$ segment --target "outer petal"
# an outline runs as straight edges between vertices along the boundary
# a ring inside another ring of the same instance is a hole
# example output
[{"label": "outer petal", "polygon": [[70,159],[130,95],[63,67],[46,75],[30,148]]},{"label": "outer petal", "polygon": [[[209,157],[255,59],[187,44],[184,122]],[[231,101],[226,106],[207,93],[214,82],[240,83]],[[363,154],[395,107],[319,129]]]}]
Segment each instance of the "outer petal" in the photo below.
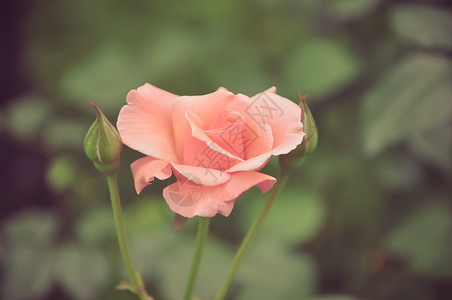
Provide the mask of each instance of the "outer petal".
[{"label": "outer petal", "polygon": [[233,166],[224,172],[233,172],[244,171],[257,170],[261,168],[267,163],[270,158],[271,154],[270,152],[267,152],[242,162],[240,162]]},{"label": "outer petal", "polygon": [[270,125],[273,133],[274,142],[272,152],[275,155],[285,154],[296,148],[297,145],[301,143],[304,135],[303,126],[300,120],[301,116],[301,111],[300,107],[291,101],[272,92],[263,92],[251,98],[251,100],[245,112],[257,123],[264,123]]},{"label": "outer petal", "polygon": [[235,199],[251,187],[257,185],[261,190],[264,193],[271,189],[276,181],[276,179],[268,175],[252,171],[247,172],[241,172],[233,173],[230,180],[221,185],[215,186],[204,186],[196,184],[189,180],[181,181],[174,183],[163,190],[163,196],[172,210],[185,217],[190,218],[196,215],[207,217],[212,217],[218,213],[227,216],[231,213]]},{"label": "outer petal", "polygon": [[168,161],[178,161],[175,149],[174,135],[171,118],[171,109],[172,101],[178,97],[175,95],[150,85],[146,84],[136,90],[132,90],[127,96],[128,105],[124,106],[121,110],[119,114],[117,125],[121,138],[126,145],[149,156]]},{"label": "outer petal", "polygon": [[231,175],[222,171],[205,167],[195,166],[181,165],[174,163],[172,163],[173,168],[183,176],[189,179],[195,183],[205,186],[213,186],[221,184],[227,181],[231,178]]},{"label": "outer petal", "polygon": [[131,164],[131,168],[134,180],[136,192],[140,194],[144,187],[152,183],[155,177],[156,177],[162,180],[169,178],[172,174],[171,166],[170,163],[165,161],[156,159],[151,157],[144,157],[135,161]]},{"label": "outer petal", "polygon": [[266,92],[276,94],[277,88],[274,86],[273,86],[268,89],[263,92]]}]

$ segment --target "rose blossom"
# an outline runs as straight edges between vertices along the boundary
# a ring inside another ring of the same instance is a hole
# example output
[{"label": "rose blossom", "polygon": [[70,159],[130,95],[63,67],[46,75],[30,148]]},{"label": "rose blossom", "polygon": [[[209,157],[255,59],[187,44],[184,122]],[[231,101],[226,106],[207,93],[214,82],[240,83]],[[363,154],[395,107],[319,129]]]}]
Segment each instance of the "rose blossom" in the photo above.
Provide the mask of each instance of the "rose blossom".
[{"label": "rose blossom", "polygon": [[211,217],[219,213],[227,217],[231,213],[235,198],[253,186],[258,186],[264,194],[271,188],[277,180],[268,175],[258,172],[268,161],[271,155],[287,154],[302,142],[304,135],[300,107],[287,99],[277,95],[274,87],[251,98],[242,94],[235,95],[224,88],[219,88],[216,92],[199,96],[178,96],[146,83],[127,95],[127,104],[120,111],[117,124],[120,135],[124,144],[146,155],[131,164],[136,192],[140,193],[146,185],[151,184],[155,177],[164,180],[174,174],[178,180],[163,190],[163,196],[172,210],[178,214],[188,218],[195,216]]}]

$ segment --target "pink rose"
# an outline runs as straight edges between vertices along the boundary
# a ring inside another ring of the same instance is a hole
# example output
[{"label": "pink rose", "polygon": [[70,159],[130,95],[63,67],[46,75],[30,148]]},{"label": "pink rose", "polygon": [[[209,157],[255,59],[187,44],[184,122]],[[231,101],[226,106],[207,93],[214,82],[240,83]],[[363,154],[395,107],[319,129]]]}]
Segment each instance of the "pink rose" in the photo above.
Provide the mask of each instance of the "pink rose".
[{"label": "pink rose", "polygon": [[264,194],[274,185],[276,179],[268,175],[258,172],[268,161],[271,155],[287,154],[302,142],[304,135],[300,107],[287,99],[277,95],[274,87],[251,98],[241,94],[236,95],[220,87],[216,92],[199,96],[177,96],[149,84],[145,84],[127,95],[127,104],[120,110],[117,125],[123,143],[146,155],[131,164],[136,192],[140,193],[146,185],[151,184],[155,177],[164,180],[175,174],[177,181],[171,184],[163,190],[163,196],[173,211],[187,218],[197,215],[207,217],[211,217],[219,213],[227,217],[231,212],[236,198],[251,187],[257,185]]}]

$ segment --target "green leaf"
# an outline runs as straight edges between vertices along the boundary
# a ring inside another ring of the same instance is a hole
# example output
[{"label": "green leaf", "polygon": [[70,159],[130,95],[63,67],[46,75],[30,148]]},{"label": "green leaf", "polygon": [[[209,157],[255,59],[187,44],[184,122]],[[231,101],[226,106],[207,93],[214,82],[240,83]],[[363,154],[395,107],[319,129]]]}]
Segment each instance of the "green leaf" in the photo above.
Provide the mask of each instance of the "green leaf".
[{"label": "green leaf", "polygon": [[392,232],[387,241],[386,246],[388,250],[399,255],[408,262],[412,271],[420,274],[429,275],[452,275],[452,270],[450,266],[452,262],[450,255],[452,252],[452,218],[447,206],[435,203],[430,203],[422,206],[414,211]]},{"label": "green leaf", "polygon": [[[133,260],[140,274],[145,281],[163,276],[159,270],[160,265],[163,269],[166,266],[162,262],[173,250],[169,249],[170,246],[178,241],[182,244],[184,242],[169,224],[166,228],[165,226],[156,230],[149,232],[140,231],[138,232],[128,231],[130,234],[130,249]],[[124,271],[124,279],[126,275]],[[170,266],[173,263],[169,262]]]},{"label": "green leaf", "polygon": [[310,300],[356,300],[358,299],[350,296],[336,295],[329,295],[327,296],[317,296],[307,299]]},{"label": "green leaf", "polygon": [[65,289],[68,292],[77,299],[86,300],[93,299],[97,299],[99,294],[106,286],[109,280],[109,276],[112,270],[111,264],[102,252],[84,248],[77,247],[76,245],[67,245],[59,249],[54,262],[54,268],[55,278]]},{"label": "green leaf", "polygon": [[157,228],[161,225],[168,222],[172,218],[172,214],[163,198],[159,196],[143,195],[137,198],[134,202],[127,206],[123,213],[128,231],[135,233],[139,233],[144,232],[148,233],[152,230]]},{"label": "green leaf", "polygon": [[51,161],[50,165],[47,170],[46,176],[47,182],[55,191],[61,192],[69,189],[74,182],[77,167],[75,161],[69,156],[65,155],[61,155],[56,157]]},{"label": "green leaf", "polygon": [[238,299],[242,300],[253,299],[302,299],[313,292],[315,288],[315,277],[316,269],[312,258],[305,254],[293,254],[286,251],[279,245],[269,240],[262,239],[253,245],[246,258],[243,262],[237,275],[237,281],[241,283]]},{"label": "green leaf", "polygon": [[358,74],[360,68],[359,63],[354,55],[341,43],[332,39],[320,39],[316,40],[306,40],[291,56],[287,58],[285,66],[285,79],[290,85],[292,90],[300,89],[303,93],[307,93],[314,99],[328,95],[350,83]]},{"label": "green leaf", "polygon": [[113,214],[110,207],[106,205],[102,205],[97,207],[91,206],[89,210],[83,215],[81,219],[76,226],[76,232],[79,239],[83,244],[88,245],[98,245],[105,244],[110,245],[112,241],[116,242],[115,226],[113,218]]},{"label": "green leaf", "polygon": [[[286,188],[276,200],[259,231],[268,238],[289,248],[308,241],[318,232],[323,223],[326,208],[319,194],[305,189],[293,189]],[[262,208],[266,199],[267,195],[258,194],[256,198],[247,200],[248,205],[242,208],[240,216],[242,224],[241,229],[245,231],[249,226],[250,220],[253,220]]]},{"label": "green leaf", "polygon": [[0,284],[0,296],[4,299],[24,300],[29,299],[40,299],[52,287],[52,258],[53,260],[52,252],[45,250],[41,250],[23,245],[14,245],[14,247],[4,254],[4,258],[2,282]]},{"label": "green leaf", "polygon": [[[160,284],[164,293],[164,299],[182,299],[185,285],[189,271],[191,259],[194,251],[195,239],[193,232],[189,232],[190,238],[181,237],[182,232],[176,234],[173,229],[172,235],[173,237],[172,241],[166,238],[167,243],[160,255],[146,258],[155,260],[157,264],[157,272]],[[223,280],[232,259],[232,255],[228,247],[209,236],[208,242],[206,243],[195,289],[194,294],[202,299],[212,299],[215,293]]]},{"label": "green leaf", "polygon": [[450,126],[446,126],[441,128],[435,128],[435,130],[430,131],[425,134],[418,134],[414,136],[410,141],[410,146],[414,153],[415,153],[427,161],[434,164],[439,167],[447,170],[452,167],[452,136],[450,133]]},{"label": "green leaf", "polygon": [[326,8],[330,11],[337,17],[343,20],[353,19],[361,17],[371,12],[382,0],[329,0]]},{"label": "green leaf", "polygon": [[56,234],[57,226],[57,219],[51,214],[46,212],[32,211],[26,211],[10,220],[4,225],[3,232],[11,243],[12,245],[21,244],[27,245],[32,248],[39,247],[46,247],[53,242],[54,236]]},{"label": "green leaf", "polygon": [[383,78],[381,82],[372,89],[365,97],[361,113],[363,126],[364,150],[369,155],[375,155],[389,146],[408,137],[444,126],[452,117],[452,105],[450,105],[450,98],[452,94],[452,63],[444,57],[421,54],[416,54],[408,57],[395,66],[393,70]]},{"label": "green leaf", "polygon": [[87,111],[91,109],[86,103],[86,99],[94,101],[100,107],[106,115],[116,115],[121,107],[125,104],[125,99],[127,94],[130,90],[147,81],[144,75],[146,68],[141,65],[139,66],[137,60],[121,46],[114,43],[109,43],[97,49],[84,57],[78,62],[70,66],[64,73],[59,82],[59,88],[62,94],[66,96],[62,101],[68,101],[68,104],[78,107],[80,109]]},{"label": "green leaf", "polygon": [[84,137],[89,127],[89,124],[80,120],[75,119],[69,119],[53,118],[47,123],[43,129],[42,136],[44,142],[49,149],[54,151],[61,150],[81,149],[83,144]]},{"label": "green leaf", "polygon": [[15,136],[25,140],[36,140],[42,127],[48,119],[51,112],[51,109],[49,104],[41,98],[35,95],[26,95],[15,100],[11,102],[11,103],[6,112],[1,118],[3,124],[0,125],[9,131]]},{"label": "green leaf", "polygon": [[0,296],[4,296],[5,299],[34,299],[39,298],[45,294],[52,285],[53,255],[52,246],[58,225],[55,217],[49,213],[34,211],[29,211],[23,213],[8,221],[3,227],[2,233],[6,239],[2,255],[2,263],[4,271],[0,285]]},{"label": "green leaf", "polygon": [[392,25],[397,33],[406,38],[425,47],[434,47],[450,49],[452,48],[452,11],[420,5],[402,5],[404,6],[399,6],[394,9],[391,16]]}]

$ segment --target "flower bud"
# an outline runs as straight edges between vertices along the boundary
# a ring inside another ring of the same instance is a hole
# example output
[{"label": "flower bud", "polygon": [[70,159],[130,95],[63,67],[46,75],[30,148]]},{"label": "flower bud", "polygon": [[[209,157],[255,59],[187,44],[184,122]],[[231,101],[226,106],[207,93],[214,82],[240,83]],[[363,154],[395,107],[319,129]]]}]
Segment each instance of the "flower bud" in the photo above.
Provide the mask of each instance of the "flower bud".
[{"label": "flower bud", "polygon": [[307,96],[300,95],[300,101],[299,105],[301,109],[301,122],[303,123],[305,135],[301,144],[298,145],[296,149],[287,154],[279,156],[279,160],[281,167],[284,172],[290,172],[301,166],[305,158],[309,155],[316,149],[318,141],[318,136],[317,127],[311,112],[306,102]]},{"label": "flower bud", "polygon": [[88,100],[89,104],[91,104],[97,112],[97,116],[95,121],[89,129],[84,141],[84,150],[86,154],[100,172],[105,173],[113,172],[119,166],[120,158],[120,153],[122,149],[122,144],[121,139],[117,130],[108,120],[94,102]]}]

